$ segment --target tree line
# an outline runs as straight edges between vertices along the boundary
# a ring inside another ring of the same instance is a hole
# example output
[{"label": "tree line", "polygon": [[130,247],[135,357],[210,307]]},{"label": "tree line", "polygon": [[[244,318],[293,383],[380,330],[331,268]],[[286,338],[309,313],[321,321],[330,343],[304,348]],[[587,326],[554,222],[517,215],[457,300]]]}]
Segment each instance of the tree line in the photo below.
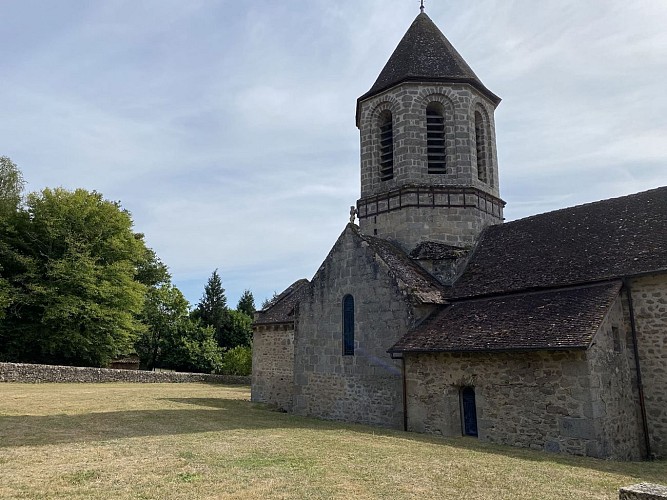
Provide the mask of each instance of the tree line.
[{"label": "tree line", "polygon": [[105,367],[115,359],[134,354],[139,356],[142,367],[148,369],[163,368],[184,371],[250,374],[252,329],[251,324],[255,308],[253,294],[247,289],[234,310],[228,307],[221,278],[216,268],[209,278],[200,301],[193,309],[178,288],[173,285],[168,268],[145,242],[143,234],[135,232],[131,214],[117,202],[104,199],[101,193],[79,189],[48,188],[24,195],[25,184],[21,171],[8,157],[0,157],[0,361]]}]

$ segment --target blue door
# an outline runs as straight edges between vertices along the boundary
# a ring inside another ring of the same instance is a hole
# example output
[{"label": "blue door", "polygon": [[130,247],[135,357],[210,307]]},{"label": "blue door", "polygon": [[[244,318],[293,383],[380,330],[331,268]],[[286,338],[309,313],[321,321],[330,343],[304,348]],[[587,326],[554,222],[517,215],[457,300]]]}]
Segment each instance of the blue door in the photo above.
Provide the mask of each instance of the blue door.
[{"label": "blue door", "polygon": [[476,410],[475,395],[474,387],[466,387],[462,389],[461,395],[462,399],[463,421],[464,435],[473,436],[477,437],[478,435]]}]

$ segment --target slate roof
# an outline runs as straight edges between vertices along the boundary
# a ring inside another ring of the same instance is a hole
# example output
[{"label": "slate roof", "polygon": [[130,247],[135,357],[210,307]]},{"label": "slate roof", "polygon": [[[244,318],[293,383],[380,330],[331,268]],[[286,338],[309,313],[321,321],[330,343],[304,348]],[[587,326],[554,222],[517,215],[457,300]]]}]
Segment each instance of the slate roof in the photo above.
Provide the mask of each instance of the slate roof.
[{"label": "slate roof", "polygon": [[621,282],[616,282],[580,287],[457,302],[446,307],[400,339],[388,352],[497,352],[543,350],[568,350],[588,348],[596,332],[620,290]]},{"label": "slate roof", "polygon": [[667,186],[636,194],[568,208],[490,227],[485,230],[464,272],[448,293],[454,298],[506,293],[522,290],[541,289],[606,280],[628,276],[667,271]]},{"label": "slate roof", "polygon": [[292,284],[285,290],[265,309],[256,313],[254,325],[290,323],[294,321],[294,311],[295,307],[303,297],[307,290],[310,283],[307,279],[301,279]]},{"label": "slate roof", "polygon": [[437,280],[411,259],[403,250],[386,240],[371,236],[361,234],[357,226],[349,225],[361,239],[368,243],[371,248],[386,265],[395,278],[405,287],[406,291],[421,303],[442,304],[446,303],[444,288]]},{"label": "slate roof", "polygon": [[475,87],[497,105],[501,99],[486,88],[465,61],[430,18],[424,13],[420,13],[413,22],[393,53],[370,90],[358,99],[358,103],[399,83],[406,81],[426,81],[456,83],[468,83]]}]

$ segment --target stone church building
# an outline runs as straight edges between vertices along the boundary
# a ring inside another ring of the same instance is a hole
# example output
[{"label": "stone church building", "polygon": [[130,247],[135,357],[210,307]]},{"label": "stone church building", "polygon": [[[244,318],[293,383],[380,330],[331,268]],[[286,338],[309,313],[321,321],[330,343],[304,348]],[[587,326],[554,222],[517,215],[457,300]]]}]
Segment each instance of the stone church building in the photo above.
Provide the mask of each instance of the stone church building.
[{"label": "stone church building", "polygon": [[358,99],[356,117],[361,143],[361,192],[352,217],[312,280],[297,281],[257,314],[254,326],[252,398],[297,414],[448,436],[470,435],[489,442],[603,458],[634,459],[667,455],[667,187],[546,213],[503,224],[504,201],[500,198],[494,115],[500,99],[488,89],[424,12],[417,16],[370,90]]}]

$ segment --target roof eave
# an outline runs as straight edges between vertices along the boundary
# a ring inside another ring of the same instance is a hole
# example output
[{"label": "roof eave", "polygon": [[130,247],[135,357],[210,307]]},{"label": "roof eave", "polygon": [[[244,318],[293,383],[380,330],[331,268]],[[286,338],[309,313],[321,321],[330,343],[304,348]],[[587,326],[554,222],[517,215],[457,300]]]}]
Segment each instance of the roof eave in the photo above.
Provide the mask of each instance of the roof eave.
[{"label": "roof eave", "polygon": [[359,127],[360,123],[360,108],[363,101],[383,93],[395,87],[407,82],[416,82],[446,84],[468,84],[479,91],[493,103],[496,108],[499,105],[502,99],[487,88],[478,80],[467,78],[460,78],[444,77],[440,78],[426,77],[410,76],[397,81],[375,90],[368,91],[357,99],[356,111],[355,115],[356,121],[356,126]]},{"label": "roof eave", "polygon": [[586,351],[590,347],[587,345],[576,345],[574,346],[562,346],[540,347],[525,347],[494,349],[492,348],[488,349],[448,349],[434,348],[430,349],[426,348],[421,349],[417,348],[390,348],[386,353],[395,354],[413,353],[417,354],[436,353],[484,353],[497,354],[508,353],[550,351]]}]

